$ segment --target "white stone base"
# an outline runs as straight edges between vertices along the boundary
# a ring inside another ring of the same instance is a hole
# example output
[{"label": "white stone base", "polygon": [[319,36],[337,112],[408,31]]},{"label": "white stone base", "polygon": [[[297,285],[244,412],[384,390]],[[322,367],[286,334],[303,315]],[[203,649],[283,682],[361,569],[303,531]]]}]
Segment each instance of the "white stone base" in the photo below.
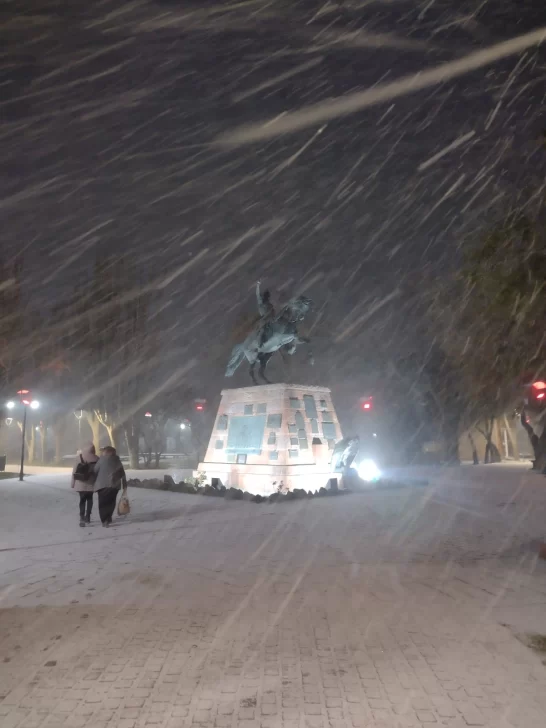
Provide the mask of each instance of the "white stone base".
[{"label": "white stone base", "polygon": [[[198,470],[205,473],[207,484],[216,477],[224,486],[238,488],[256,494],[267,496],[279,490],[292,490],[298,488],[313,492],[327,486],[330,478],[336,478],[341,488],[341,474],[331,472],[331,445],[342,436],[329,388],[289,384],[276,384],[240,388],[223,391],[217,418],[203,462],[199,464]],[[261,419],[258,440],[250,434],[248,440],[249,449],[245,450],[245,443],[234,437],[232,427],[240,427],[248,416],[250,432],[253,422]]]}]

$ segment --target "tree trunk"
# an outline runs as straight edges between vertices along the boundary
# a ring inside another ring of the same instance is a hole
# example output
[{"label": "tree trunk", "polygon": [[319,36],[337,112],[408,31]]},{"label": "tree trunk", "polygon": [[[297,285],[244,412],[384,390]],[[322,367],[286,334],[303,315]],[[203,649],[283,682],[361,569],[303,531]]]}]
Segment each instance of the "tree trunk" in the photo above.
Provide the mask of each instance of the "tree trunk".
[{"label": "tree trunk", "polygon": [[35,463],[36,457],[36,433],[35,429],[31,421],[30,426],[27,421],[27,428],[28,438],[27,442],[28,458],[28,463]]},{"label": "tree trunk", "polygon": [[92,433],[92,440],[98,452],[100,445],[100,423],[96,415],[93,411],[85,411],[86,419],[91,429]]},{"label": "tree trunk", "polygon": [[133,422],[129,422],[124,428],[127,446],[129,454],[130,468],[133,469],[139,469],[140,465],[139,458],[139,442],[140,436],[139,427]]},{"label": "tree trunk", "polygon": [[518,461],[520,460],[520,456],[518,443],[512,425],[512,423],[509,419],[505,414],[504,419],[505,427],[507,435],[509,442],[509,448],[511,452],[513,458]]},{"label": "tree trunk", "polygon": [[62,461],[62,444],[63,440],[62,438],[62,434],[57,428],[54,430],[55,446],[55,463],[59,465]]},{"label": "tree trunk", "polygon": [[472,449],[473,463],[475,465],[479,465],[479,458],[475,442],[471,433],[470,431],[468,434],[468,438]]},{"label": "tree trunk", "polygon": [[[34,463],[36,455],[36,446],[35,427],[27,419],[25,438],[26,462],[30,463]],[[22,434],[23,422],[16,422]]]},{"label": "tree trunk", "polygon": [[[54,439],[55,449],[54,459],[56,464],[61,464],[62,458],[63,437],[65,433],[67,422],[66,416],[62,416],[54,419],[52,426],[52,430]],[[81,443],[78,441],[78,447],[81,447]],[[78,423],[78,427],[80,427],[80,420]]]},{"label": "tree trunk", "polygon": [[47,426],[41,425],[40,428],[40,437],[41,459],[41,463],[45,465],[46,459],[47,433]]},{"label": "tree trunk", "polygon": [[159,464],[162,453],[165,449],[165,439],[164,435],[165,431],[165,423],[160,422],[156,425],[155,432],[155,441],[154,448],[155,466],[158,470],[160,466]]},{"label": "tree trunk", "polygon": [[444,422],[442,428],[442,436],[444,444],[444,460],[446,464],[453,465],[460,465],[459,440],[459,435],[458,426],[451,422]]},{"label": "tree trunk", "polygon": [[138,443],[134,437],[131,440],[131,444],[129,447],[129,457],[130,465],[131,469],[140,469],[139,452],[139,448]]},{"label": "tree trunk", "polygon": [[543,432],[538,440],[538,444],[536,462],[536,469],[540,472],[546,475],[546,426],[544,426]]},{"label": "tree trunk", "polygon": [[[542,471],[545,466],[546,468],[546,426],[544,429],[540,439],[536,434],[527,419],[525,409],[522,409],[521,416],[521,423],[527,433],[532,446],[534,455],[533,466],[533,470],[537,470]],[[540,442],[544,440],[543,444]]]},{"label": "tree trunk", "polygon": [[145,451],[142,453],[143,457],[143,464],[144,468],[150,468],[153,456],[153,447],[145,433],[143,436]]},{"label": "tree trunk", "polygon": [[487,464],[498,463],[502,462],[502,457],[500,452],[498,448],[495,444],[490,437],[486,442],[484,463]]},{"label": "tree trunk", "polygon": [[118,451],[120,448],[122,435],[123,431],[120,427],[113,425],[104,425],[107,431],[111,446],[115,448]]},{"label": "tree trunk", "polygon": [[479,430],[484,437],[486,441],[484,457],[484,463],[489,464],[495,462],[500,462],[500,454],[492,439],[495,425],[495,418],[491,418],[485,422],[485,430],[479,429]]},{"label": "tree trunk", "polygon": [[492,444],[490,438],[487,438],[486,441],[484,456],[484,464],[490,464],[491,460],[491,450]]}]

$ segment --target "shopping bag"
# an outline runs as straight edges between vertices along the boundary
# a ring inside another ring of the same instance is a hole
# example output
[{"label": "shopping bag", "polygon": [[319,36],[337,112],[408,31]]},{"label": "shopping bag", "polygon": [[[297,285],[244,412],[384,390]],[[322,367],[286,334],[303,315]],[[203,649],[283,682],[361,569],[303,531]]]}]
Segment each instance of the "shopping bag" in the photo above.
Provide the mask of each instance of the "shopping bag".
[{"label": "shopping bag", "polygon": [[118,504],[118,515],[122,516],[130,513],[130,504],[127,495],[123,494]]}]

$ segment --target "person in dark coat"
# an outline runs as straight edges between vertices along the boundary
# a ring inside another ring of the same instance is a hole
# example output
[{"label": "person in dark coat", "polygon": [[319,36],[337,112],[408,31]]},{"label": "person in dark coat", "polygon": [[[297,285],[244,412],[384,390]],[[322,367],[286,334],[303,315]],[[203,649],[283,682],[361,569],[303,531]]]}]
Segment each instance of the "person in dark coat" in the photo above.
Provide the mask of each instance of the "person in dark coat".
[{"label": "person in dark coat", "polygon": [[71,488],[79,493],[79,498],[80,526],[85,528],[85,525],[90,523],[93,504],[93,495],[95,488],[95,477],[94,467],[99,459],[96,454],[94,443],[90,443],[82,448],[79,459],[73,470],[71,484]]},{"label": "person in dark coat", "polygon": [[120,459],[114,447],[108,446],[103,449],[102,454],[95,466],[95,489],[98,493],[99,511],[100,518],[103,526],[108,527],[112,522],[112,518],[115,510],[117,497],[121,487],[125,495],[127,488],[127,481],[125,472]]}]

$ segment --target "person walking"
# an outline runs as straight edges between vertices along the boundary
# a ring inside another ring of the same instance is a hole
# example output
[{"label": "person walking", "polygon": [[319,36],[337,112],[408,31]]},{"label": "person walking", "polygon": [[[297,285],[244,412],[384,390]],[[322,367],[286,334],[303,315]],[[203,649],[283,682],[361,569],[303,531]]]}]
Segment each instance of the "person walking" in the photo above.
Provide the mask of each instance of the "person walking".
[{"label": "person walking", "polygon": [[71,484],[71,488],[79,493],[79,501],[80,527],[85,527],[85,525],[90,523],[93,504],[93,495],[95,488],[95,475],[94,468],[99,459],[96,454],[94,443],[90,443],[82,448],[78,461],[73,470]]},{"label": "person walking", "polygon": [[95,489],[98,493],[99,514],[103,527],[107,527],[112,523],[112,519],[116,505],[117,496],[122,486],[125,495],[127,488],[127,481],[125,472],[120,459],[114,447],[108,446],[103,448],[101,456],[95,465],[94,470],[96,478],[95,483]]}]

